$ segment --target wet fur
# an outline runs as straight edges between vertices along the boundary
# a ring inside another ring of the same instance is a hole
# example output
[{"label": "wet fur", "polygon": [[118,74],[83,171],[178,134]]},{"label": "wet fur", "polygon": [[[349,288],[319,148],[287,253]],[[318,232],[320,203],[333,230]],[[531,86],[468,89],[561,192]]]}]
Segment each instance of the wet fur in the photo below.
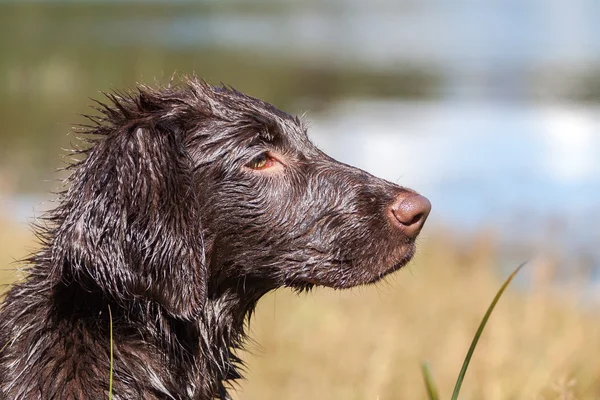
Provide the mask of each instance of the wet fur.
[{"label": "wet fur", "polygon": [[[236,367],[240,362],[231,351],[243,347],[245,321],[262,295],[284,285],[300,291],[318,285],[342,288],[373,282],[405,264],[414,252],[414,244],[389,226],[385,214],[387,205],[404,189],[331,159],[311,144],[301,121],[268,104],[228,88],[216,88],[195,79],[185,79],[177,86],[154,88],[142,86],[129,93],[109,95],[109,105],[100,104],[101,117],[90,117],[93,123],[82,131],[88,144],[79,161],[71,166],[72,173],[56,207],[37,230],[42,243],[41,250],[27,261],[27,278],[10,289],[0,310],[0,399],[107,399],[109,382],[109,308],[114,328],[114,399],[226,399],[228,382],[240,377]],[[244,166],[264,150],[278,155],[282,164],[276,172],[254,171]]]}]

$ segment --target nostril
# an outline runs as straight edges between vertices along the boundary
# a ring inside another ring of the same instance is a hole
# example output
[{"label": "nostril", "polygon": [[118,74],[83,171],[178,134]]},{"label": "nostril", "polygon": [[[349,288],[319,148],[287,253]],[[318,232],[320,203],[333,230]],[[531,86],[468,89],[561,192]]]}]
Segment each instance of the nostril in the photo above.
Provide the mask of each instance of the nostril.
[{"label": "nostril", "polygon": [[419,222],[422,218],[424,215],[424,213],[420,213],[416,215],[406,224],[409,225],[409,226]]},{"label": "nostril", "polygon": [[394,223],[406,234],[410,236],[416,236],[420,231],[431,209],[431,204],[428,199],[423,196],[416,194],[412,194],[407,197],[404,195],[399,196],[391,207]]}]

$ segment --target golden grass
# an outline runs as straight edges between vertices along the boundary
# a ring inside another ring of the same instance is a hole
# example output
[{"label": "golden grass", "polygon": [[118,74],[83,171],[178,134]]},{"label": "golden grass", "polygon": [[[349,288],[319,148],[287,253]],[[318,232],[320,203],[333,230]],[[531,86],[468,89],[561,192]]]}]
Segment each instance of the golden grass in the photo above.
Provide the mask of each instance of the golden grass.
[{"label": "golden grass", "polygon": [[5,289],[5,284],[12,282],[24,276],[17,269],[21,266],[17,261],[28,255],[35,246],[34,237],[26,223],[21,224],[10,221],[0,213],[0,298]]},{"label": "golden grass", "polygon": [[[264,298],[250,324],[251,337],[255,340],[242,355],[246,360],[248,370],[234,397],[241,400],[295,399],[341,399],[345,400],[426,399],[426,391],[420,369],[421,362],[428,362],[442,398],[449,398],[465,355],[482,316],[508,272],[498,273],[497,256],[493,238],[482,235],[472,243],[459,245],[451,240],[452,235],[437,235],[427,240],[423,239],[418,257],[411,265],[378,285],[345,291],[318,289],[309,294],[296,295],[282,289]],[[589,400],[600,398],[600,313],[590,304],[581,302],[577,284],[561,289],[551,282],[552,263],[531,262],[521,273],[532,281],[526,286],[513,283],[494,311],[469,367],[459,398],[468,400],[533,399]],[[0,270],[0,282],[6,282],[18,276],[9,262],[33,247],[32,237],[23,226],[0,220],[0,266],[13,271]]]},{"label": "golden grass", "polygon": [[[443,398],[449,398],[463,360],[480,321],[504,278],[497,273],[493,241],[484,238],[464,249],[448,240],[438,238],[423,243],[419,256],[410,267],[396,274],[381,285],[341,292],[319,289],[308,295],[297,296],[281,290],[262,300],[251,324],[252,336],[258,344],[250,346],[251,355],[246,354],[248,373],[237,394],[237,399],[381,399],[426,399],[426,391],[420,369],[421,361],[428,361]],[[460,399],[600,399],[600,317],[579,301],[576,290],[559,290],[544,278],[551,265],[533,262],[521,272],[533,278],[529,290],[509,288],[494,311],[472,359],[461,393]]]}]

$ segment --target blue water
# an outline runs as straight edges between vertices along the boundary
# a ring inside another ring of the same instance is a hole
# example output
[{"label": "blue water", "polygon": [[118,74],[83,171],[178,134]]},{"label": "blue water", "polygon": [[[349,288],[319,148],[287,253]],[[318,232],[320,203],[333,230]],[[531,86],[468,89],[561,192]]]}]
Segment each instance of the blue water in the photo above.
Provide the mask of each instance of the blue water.
[{"label": "blue water", "polygon": [[314,141],[339,160],[356,165],[374,174],[415,189],[429,197],[434,205],[429,224],[449,227],[458,233],[492,230],[505,242],[515,244],[554,243],[568,255],[587,255],[600,260],[600,162],[600,109],[560,105],[545,106],[468,103],[353,102],[342,105],[330,115],[313,123],[311,133]]}]

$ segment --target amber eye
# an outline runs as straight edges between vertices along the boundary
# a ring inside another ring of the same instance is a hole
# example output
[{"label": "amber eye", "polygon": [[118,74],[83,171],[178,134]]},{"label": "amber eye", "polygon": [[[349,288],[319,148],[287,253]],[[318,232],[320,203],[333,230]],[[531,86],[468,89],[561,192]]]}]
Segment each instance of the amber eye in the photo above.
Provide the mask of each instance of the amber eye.
[{"label": "amber eye", "polygon": [[247,164],[246,165],[247,167],[256,170],[260,170],[268,168],[272,166],[274,161],[273,160],[266,152],[257,156],[253,159]]}]

